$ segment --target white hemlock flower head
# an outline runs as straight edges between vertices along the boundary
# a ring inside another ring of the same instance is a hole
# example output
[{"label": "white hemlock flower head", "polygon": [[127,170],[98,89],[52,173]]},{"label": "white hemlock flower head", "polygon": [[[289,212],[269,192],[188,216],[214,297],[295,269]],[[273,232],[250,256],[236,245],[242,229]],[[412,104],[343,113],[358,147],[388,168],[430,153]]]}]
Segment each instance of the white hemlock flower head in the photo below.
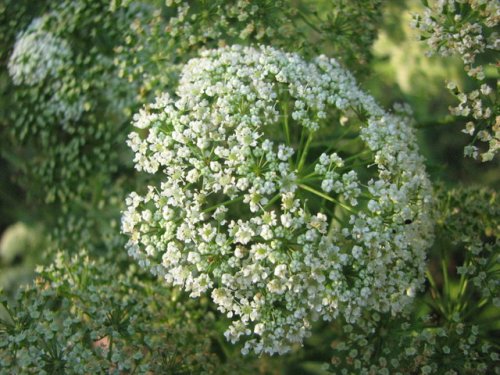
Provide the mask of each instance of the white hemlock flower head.
[{"label": "white hemlock flower head", "polygon": [[40,21],[37,18],[28,29],[18,35],[14,48],[9,60],[8,65],[9,74],[16,85],[24,84],[29,86],[41,83],[45,78],[57,75],[58,71],[64,67],[71,60],[72,54],[71,49],[67,41],[39,28]]},{"label": "white hemlock flower head", "polygon": [[47,94],[46,103],[40,103],[43,107],[44,115],[53,117],[63,124],[79,119],[84,111],[85,97],[75,97],[67,92],[75,84],[72,79],[73,54],[69,43],[64,39],[44,29],[45,18],[36,18],[25,31],[19,34],[8,63],[8,69],[10,77],[15,85],[28,87],[35,86],[40,87]]},{"label": "white hemlock flower head", "polygon": [[397,314],[413,299],[406,291],[420,287],[424,278],[425,252],[432,238],[430,186],[412,129],[404,118],[385,112],[373,99],[358,88],[353,77],[334,60],[321,56],[309,63],[297,55],[266,47],[259,48],[234,46],[204,52],[184,65],[176,98],[164,95],[133,119],[139,131],[131,133],[128,144],[134,150],[136,169],[162,175],[162,182],[142,195],[132,193],[123,216],[123,231],[129,236],[128,251],[138,262],[164,278],[167,284],[179,285],[192,296],[209,295],[220,311],[234,321],[225,334],[230,342],[245,340],[244,353],[286,353],[309,336],[312,322],[317,319],[331,320],[340,315],[354,323],[365,310]]}]

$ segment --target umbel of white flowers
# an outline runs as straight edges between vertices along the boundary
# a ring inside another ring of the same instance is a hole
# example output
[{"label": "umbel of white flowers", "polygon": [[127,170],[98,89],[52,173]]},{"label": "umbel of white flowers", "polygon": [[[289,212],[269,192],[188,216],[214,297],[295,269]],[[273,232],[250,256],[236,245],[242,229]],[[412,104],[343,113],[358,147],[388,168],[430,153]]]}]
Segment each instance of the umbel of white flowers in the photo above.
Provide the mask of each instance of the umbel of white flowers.
[{"label": "umbel of white flowers", "polygon": [[8,64],[9,75],[15,85],[28,87],[35,86],[44,87],[48,94],[48,98],[44,108],[47,115],[52,115],[63,123],[79,119],[84,110],[84,98],[82,97],[77,100],[70,99],[65,91],[69,89],[67,80],[72,78],[71,70],[73,55],[70,45],[67,41],[48,31],[44,30],[46,19],[42,18],[35,18],[27,29],[18,35],[11,55]]},{"label": "umbel of white flowers", "polygon": [[[205,52],[185,65],[175,98],[165,94],[134,116],[135,131],[130,134],[128,144],[135,153],[135,165],[138,170],[160,175],[161,184],[149,186],[144,195],[130,193],[122,220],[122,230],[129,236],[128,252],[142,266],[163,277],[167,284],[180,286],[193,297],[208,293],[219,310],[233,320],[224,335],[232,342],[245,341],[242,353],[285,353],[309,335],[311,323],[317,319],[331,320],[342,314],[350,323],[359,320],[364,311],[400,313],[423,281],[425,251],[432,238],[430,187],[412,130],[403,117],[387,113],[358,88],[353,77],[334,60],[321,56],[308,63],[298,55],[286,53],[270,47],[257,48],[234,46]],[[335,150],[336,142],[333,138],[326,147],[320,146],[322,138],[339,130],[355,134],[351,148]]]},{"label": "umbel of white flowers", "polygon": [[[454,107],[449,107],[452,115],[468,118],[463,132],[473,137],[472,143],[464,148],[464,154],[485,161],[491,161],[500,150],[500,115],[498,107],[498,83],[493,80],[485,81],[487,69],[494,71],[499,62],[497,56],[500,49],[500,39],[498,35],[498,26],[500,22],[500,2],[496,1],[474,0],[442,0],[430,2],[426,7],[423,15],[415,15],[412,25],[419,31],[428,44],[430,56],[435,53],[445,56],[454,55],[460,57],[464,64],[464,68],[468,75],[477,80],[475,89],[469,92],[462,92],[456,83],[450,82],[447,87],[460,103]],[[477,147],[478,140],[487,144],[481,149]]]}]

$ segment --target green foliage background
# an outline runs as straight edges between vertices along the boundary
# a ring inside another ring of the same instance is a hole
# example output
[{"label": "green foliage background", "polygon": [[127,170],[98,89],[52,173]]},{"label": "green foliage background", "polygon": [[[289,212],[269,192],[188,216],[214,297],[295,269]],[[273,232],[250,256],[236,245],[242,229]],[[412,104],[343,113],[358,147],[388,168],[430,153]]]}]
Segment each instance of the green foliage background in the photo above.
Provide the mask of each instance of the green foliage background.
[{"label": "green foliage background", "polygon": [[[500,325],[498,305],[491,304],[493,296],[481,294],[489,288],[498,293],[498,239],[500,235],[500,210],[496,193],[500,187],[499,157],[485,164],[462,156],[469,139],[461,131],[465,121],[449,116],[448,107],[456,103],[446,88],[446,81],[455,80],[465,89],[475,84],[465,73],[459,58],[425,57],[425,46],[410,27],[411,13],[422,11],[422,4],[417,0],[352,2],[346,0],[324,1],[258,1],[267,11],[257,16],[249,37],[233,32],[221,37],[186,41],[183,34],[173,36],[165,33],[163,22],[174,14],[163,2],[149,2],[160,10],[128,35],[115,45],[103,39],[95,47],[100,53],[115,57],[125,96],[134,91],[132,103],[121,113],[106,113],[106,97],[91,103],[95,110],[79,124],[92,123],[103,129],[112,122],[113,134],[102,143],[99,131],[88,133],[104,158],[94,161],[92,145],[79,151],[89,151],[89,164],[62,189],[66,199],[46,198],[54,180],[39,178],[40,159],[52,157],[53,146],[61,139],[52,132],[47,143],[40,144],[36,134],[27,142],[19,142],[19,129],[13,119],[22,116],[12,99],[13,88],[6,67],[17,33],[27,27],[33,18],[51,5],[49,1],[0,1],[0,193],[0,287],[11,304],[20,284],[32,281],[35,265],[53,263],[53,248],[77,255],[83,247],[96,261],[90,261],[87,272],[96,273],[94,282],[67,280],[58,268],[38,276],[37,287],[18,299],[21,312],[14,313],[22,324],[22,304],[45,300],[51,308],[33,308],[50,323],[58,309],[78,316],[67,325],[77,326],[90,343],[92,332],[102,330],[99,337],[116,337],[115,345],[122,348],[121,357],[96,360],[95,372],[103,372],[130,355],[128,346],[146,346],[149,351],[136,352],[138,364],[147,356],[153,363],[146,371],[160,373],[236,373],[287,374],[317,374],[344,369],[352,373],[349,350],[359,346],[367,349],[367,362],[374,361],[379,367],[381,353],[390,358],[400,358],[402,349],[415,348],[423,358],[415,358],[402,373],[425,373],[425,363],[432,363],[438,373],[457,368],[466,373],[474,371],[463,352],[446,353],[426,352],[429,339],[437,347],[452,346],[462,339],[457,327],[474,331],[475,340],[493,346],[484,359],[479,351],[474,361],[487,364],[484,373],[497,373]],[[132,156],[125,146],[125,137],[130,129],[131,114],[165,87],[171,87],[177,76],[179,65],[196,54],[200,46],[214,47],[235,42],[270,44],[310,56],[321,52],[339,58],[356,76],[362,86],[388,109],[396,103],[408,103],[413,110],[420,143],[436,193],[438,211],[435,246],[429,252],[429,275],[425,293],[417,297],[415,310],[408,321],[390,321],[383,316],[364,327],[347,328],[348,324],[319,325],[302,350],[280,358],[242,358],[222,337],[224,323],[207,300],[193,302],[173,291],[152,288],[149,278],[129,264],[123,245],[125,240],[119,233],[121,203],[127,193],[145,181],[132,170]],[[113,317],[114,306],[107,306],[105,292],[113,279],[101,262],[108,261],[132,275],[124,291],[113,291],[124,304],[146,306],[134,319],[149,320],[150,326],[130,321],[125,329],[136,327],[133,333],[123,334],[123,322],[96,316],[94,328],[87,298],[108,308]],[[474,265],[483,269],[491,285],[471,280],[467,286],[455,267],[472,266],[481,258],[466,255],[474,245],[482,247],[478,254],[487,261]],[[191,11],[201,14],[188,31],[195,35],[217,15],[209,12],[205,1],[194,1]],[[96,42],[86,31],[102,26],[86,25],[72,34],[84,49]],[[268,23],[279,24],[280,33],[258,37],[260,27]],[[90,288],[96,296],[80,295],[78,304],[73,306],[72,288]],[[61,276],[60,286],[42,297],[44,286],[55,275]],[[112,18],[102,20],[104,30],[118,20],[126,22],[128,15],[112,13]],[[243,29],[236,15],[222,31]],[[50,373],[64,372],[47,359],[44,370]],[[359,344],[359,337],[372,337],[372,349]],[[87,185],[73,196],[80,179],[87,179]],[[8,349],[1,343],[7,331],[0,329],[0,352]],[[39,331],[50,332],[51,328],[40,319]],[[31,98],[21,112],[29,118]],[[499,78],[497,70],[486,78],[493,83]],[[63,167],[68,156],[64,154],[58,159]],[[133,363],[119,371],[130,373]],[[159,333],[150,340],[148,329]],[[112,4],[118,9],[126,4],[117,1]],[[86,252],[75,261],[85,263]],[[188,334],[182,331],[183,325],[190,325]],[[7,313],[0,311],[0,317],[6,321]],[[197,359],[196,351],[208,354]],[[156,73],[146,78],[144,70]],[[77,268],[68,273],[79,274],[82,270]]]}]

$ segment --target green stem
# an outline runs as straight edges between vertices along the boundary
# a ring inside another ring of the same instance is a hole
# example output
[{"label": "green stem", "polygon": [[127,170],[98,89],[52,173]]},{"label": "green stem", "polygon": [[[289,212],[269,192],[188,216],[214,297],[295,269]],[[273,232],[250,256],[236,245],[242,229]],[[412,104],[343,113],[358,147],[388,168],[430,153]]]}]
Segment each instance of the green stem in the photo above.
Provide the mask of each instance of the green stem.
[{"label": "green stem", "polygon": [[323,178],[319,176],[315,176],[317,177],[302,178],[297,181],[299,183],[305,183],[310,182],[319,181],[323,180]]},{"label": "green stem", "polygon": [[318,196],[331,202],[339,205],[350,212],[355,213],[357,212],[350,207],[345,205],[339,201],[328,195],[311,187],[307,185],[301,184],[297,185],[303,189],[312,193]]},{"label": "green stem", "polygon": [[486,305],[486,304],[490,302],[490,300],[486,298],[481,300],[469,309],[466,313],[462,314],[462,321],[466,321],[468,319],[473,315],[479,316]]},{"label": "green stem", "polygon": [[286,99],[285,98],[283,106],[283,110],[284,114],[283,113],[284,119],[284,129],[285,133],[286,141],[289,146],[291,145],[291,141],[289,125],[288,112],[288,100]]},{"label": "green stem", "polygon": [[443,276],[443,297],[447,312],[450,312],[450,302],[452,299],[450,293],[450,285],[448,272],[447,265],[447,260],[444,254],[441,258],[441,265]]},{"label": "green stem", "polygon": [[113,338],[111,333],[109,336],[110,337],[109,341],[110,339],[109,349],[107,357],[108,361],[111,361],[112,356],[113,342]]},{"label": "green stem", "polygon": [[281,197],[281,193],[276,194],[272,199],[271,197],[271,199],[263,208],[263,210],[265,210],[271,206]]},{"label": "green stem", "polygon": [[[437,285],[432,275],[428,269],[426,272],[426,276],[429,281],[430,284],[432,289],[436,295],[436,296],[439,300],[441,303],[441,295],[438,290]],[[436,304],[441,307],[439,303]],[[443,311],[444,313],[444,310]]]},{"label": "green stem", "polygon": [[[462,274],[460,278],[459,287],[458,297],[457,298],[459,302],[458,308],[458,312],[462,311],[467,303],[467,299],[465,297],[468,285],[468,279],[466,275]],[[467,263],[469,262],[464,262],[465,265],[469,264]]]},{"label": "green stem", "polygon": [[214,206],[208,208],[202,211],[202,213],[207,213],[215,210],[219,207],[224,205],[228,205],[236,202],[241,201],[244,199],[244,196],[240,196],[236,198],[231,200],[220,203]]},{"label": "green stem", "polygon": [[[340,224],[342,224],[346,221],[344,220],[343,220],[335,214],[334,210],[332,210],[326,207],[323,208],[328,215],[330,215],[332,219],[331,222],[332,223],[334,222],[332,221],[336,221]],[[331,223],[331,230],[333,228]]]},{"label": "green stem", "polygon": [[316,175],[316,172],[312,172],[305,176],[301,179],[298,181],[304,181]]},{"label": "green stem", "polygon": [[297,170],[299,172],[301,171],[305,163],[309,148],[313,138],[313,133],[311,132],[309,132],[307,140],[303,150],[301,154],[300,160],[298,165]]},{"label": "green stem", "polygon": [[299,10],[299,15],[300,17],[304,22],[307,25],[313,30],[319,34],[322,34],[322,31],[315,25],[311,22],[303,12],[304,11]]},{"label": "green stem", "polygon": [[310,192],[331,202],[336,203],[337,203],[335,199],[326,194],[319,191],[307,185],[301,184],[297,185],[301,188]]}]

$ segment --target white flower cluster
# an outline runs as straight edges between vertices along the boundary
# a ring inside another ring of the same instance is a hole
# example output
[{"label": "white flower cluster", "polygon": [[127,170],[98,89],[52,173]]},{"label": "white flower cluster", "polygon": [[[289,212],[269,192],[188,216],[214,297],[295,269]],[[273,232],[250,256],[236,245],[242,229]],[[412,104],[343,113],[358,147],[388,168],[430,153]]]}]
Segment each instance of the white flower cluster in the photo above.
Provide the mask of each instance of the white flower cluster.
[{"label": "white flower cluster", "polygon": [[8,63],[9,74],[16,85],[26,84],[31,86],[39,83],[49,76],[56,76],[59,71],[71,60],[72,56],[71,48],[65,40],[61,39],[49,32],[39,29],[40,20],[36,19],[28,29],[18,35],[12,54]]},{"label": "white flower cluster", "polygon": [[[496,1],[476,0],[437,0],[430,3],[423,15],[416,15],[413,20],[413,25],[421,34],[421,38],[426,40],[429,47],[429,55],[436,53],[445,56],[457,56],[462,59],[466,73],[477,80],[479,88],[468,93],[462,92],[453,81],[448,86],[451,92],[456,96],[460,103],[455,107],[450,108],[451,114],[457,116],[470,117],[463,132],[474,137],[473,143],[477,139],[487,144],[488,149],[481,153],[479,148],[471,143],[465,149],[465,155],[476,158],[480,156],[482,161],[491,161],[500,149],[500,113],[498,113],[498,82],[484,83],[487,69],[494,70],[498,60],[495,55],[500,49],[500,40],[498,32],[498,26],[500,22],[500,2]],[[493,57],[488,57],[488,52]]]},{"label": "white flower cluster", "polygon": [[67,97],[68,82],[64,82],[62,78],[68,75],[68,69],[72,63],[73,55],[69,43],[65,40],[44,29],[44,18],[36,18],[26,30],[18,35],[14,48],[8,63],[9,74],[15,85],[40,86],[45,88],[49,97],[46,104],[46,113],[62,120],[62,123],[78,119],[84,111],[84,99],[80,98],[76,100]]},{"label": "white flower cluster", "polygon": [[[364,322],[363,326],[343,325],[343,341],[338,340],[334,345],[334,355],[331,361],[332,365],[329,374],[373,374],[388,375],[421,374],[426,375],[430,374],[455,375],[467,373],[484,374],[492,374],[496,371],[499,356],[491,342],[484,340],[485,336],[478,325],[460,322],[460,313],[454,313],[452,319],[446,320],[446,324],[437,324],[430,315],[414,320],[408,319],[392,320],[392,324],[388,326],[387,321],[389,317],[374,315],[374,320],[370,322]],[[373,340],[374,335],[380,339],[379,331],[387,332],[382,340]]]},{"label": "white flower cluster", "polygon": [[[479,78],[484,77],[484,73],[480,67],[473,70],[472,66],[476,61],[476,56],[488,50],[500,50],[500,42],[495,32],[490,35],[488,29],[494,30],[500,21],[500,4],[496,1],[474,0],[438,0],[432,2],[430,7],[425,8],[423,16],[416,15],[413,25],[424,35],[430,48],[429,53],[438,53],[445,56],[458,55],[470,69],[469,74],[474,77],[479,75]],[[464,5],[470,6],[469,14],[461,14]]]},{"label": "white flower cluster", "polygon": [[[448,83],[448,89],[455,95],[459,102],[458,106],[450,107],[450,113],[455,116],[459,116],[471,119],[465,123],[465,127],[462,132],[469,135],[482,142],[488,144],[488,150],[480,154],[482,161],[491,161],[500,149],[500,114],[496,108],[496,96],[495,89],[489,85],[484,83],[477,89],[473,90],[469,93],[461,92],[457,85],[452,82]],[[480,151],[478,147],[471,144],[464,148],[465,155],[477,159]]]},{"label": "white flower cluster", "polygon": [[149,374],[252,374],[250,365],[236,357],[222,362],[213,347],[211,338],[216,330],[214,315],[196,301],[180,295],[177,290],[167,290],[150,278],[144,279],[135,264],[124,264],[90,256],[87,251],[83,250],[71,256],[64,252],[57,252],[48,266],[38,266],[33,282],[18,289],[12,299],[0,288],[0,375],[23,374],[118,374],[131,373],[144,375]]},{"label": "white flower cluster", "polygon": [[[331,374],[441,374],[446,375],[469,374],[491,374],[498,373],[499,354],[496,350],[493,329],[482,312],[497,311],[500,306],[500,281],[495,273],[498,263],[500,244],[500,227],[498,223],[500,212],[496,192],[487,189],[471,188],[448,189],[439,186],[435,191],[436,247],[430,253],[436,256],[428,261],[430,265],[442,262],[450,264],[446,259],[455,259],[456,271],[446,267],[428,272],[429,285],[425,294],[418,296],[414,306],[419,306],[430,300],[434,301],[427,315],[418,317],[410,315],[394,319],[386,315],[371,314],[368,319],[359,321],[355,324],[341,324],[341,333],[332,344],[333,352]],[[480,296],[482,307],[479,311],[476,304],[469,304],[473,295]],[[450,285],[460,285],[457,293]]]},{"label": "white flower cluster", "polygon": [[[178,11],[177,15],[170,20],[169,30],[173,38],[183,34],[187,37],[188,46],[211,39],[215,40],[220,39],[225,34],[231,37],[237,37],[243,40],[253,37],[257,40],[274,37],[278,34],[283,34],[292,37],[290,30],[286,30],[283,26],[288,20],[288,14],[292,13],[290,5],[281,0],[277,0],[270,3],[265,1],[257,0],[252,2],[237,0],[214,1],[214,6],[207,7],[204,2],[173,0],[167,0],[166,5],[170,7],[176,7]],[[208,15],[208,8],[213,13],[210,18],[211,23],[206,23],[204,18]],[[192,12],[199,7],[206,8],[204,13],[197,14]],[[270,23],[268,19],[272,14],[274,23]],[[197,30],[199,26],[203,26],[203,33]]]},{"label": "white flower cluster", "polygon": [[[423,280],[425,251],[432,236],[430,213],[430,187],[412,131],[400,117],[387,113],[357,87],[354,78],[334,60],[321,56],[311,62],[269,47],[256,48],[235,46],[202,52],[202,57],[190,60],[183,69],[176,99],[165,94],[135,116],[134,125],[139,130],[130,134],[128,142],[134,153],[137,170],[164,176],[159,186],[149,186],[145,196],[133,193],[126,199],[127,209],[122,216],[122,230],[129,235],[128,252],[143,266],[164,277],[167,283],[180,286],[194,297],[209,293],[220,311],[234,320],[224,335],[233,343],[248,335],[242,353],[284,353],[308,336],[312,321],[321,318],[329,321],[340,314],[350,321],[356,321],[365,309],[398,314],[408,303]],[[335,139],[324,149],[314,146],[324,135],[343,128],[354,131],[353,148],[333,150]],[[361,165],[361,154],[370,156]]]}]

